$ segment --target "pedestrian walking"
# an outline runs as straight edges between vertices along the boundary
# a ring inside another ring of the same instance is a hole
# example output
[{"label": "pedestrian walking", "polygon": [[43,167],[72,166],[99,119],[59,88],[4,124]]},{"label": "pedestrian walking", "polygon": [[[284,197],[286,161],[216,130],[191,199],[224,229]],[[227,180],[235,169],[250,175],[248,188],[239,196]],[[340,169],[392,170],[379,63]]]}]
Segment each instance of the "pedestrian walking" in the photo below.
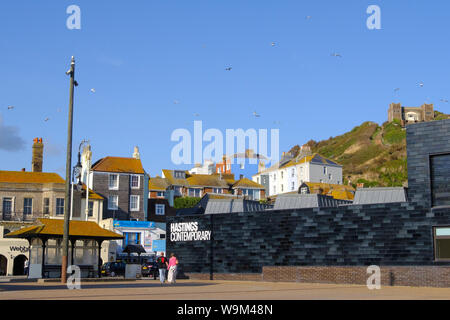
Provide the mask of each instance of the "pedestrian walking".
[{"label": "pedestrian walking", "polygon": [[164,257],[164,252],[161,252],[161,254],[159,258],[157,259],[157,263],[159,271],[159,274],[161,285],[163,285],[166,279],[166,269],[168,268],[169,264],[167,260],[168,259]]},{"label": "pedestrian walking", "polygon": [[24,263],[24,275],[27,275],[28,277],[29,273],[29,262],[27,258]]},{"label": "pedestrian walking", "polygon": [[177,267],[178,263],[179,263],[177,258],[174,253],[171,253],[171,258],[169,259],[168,270],[169,270],[168,275],[168,282],[171,284],[177,283],[176,282]]}]

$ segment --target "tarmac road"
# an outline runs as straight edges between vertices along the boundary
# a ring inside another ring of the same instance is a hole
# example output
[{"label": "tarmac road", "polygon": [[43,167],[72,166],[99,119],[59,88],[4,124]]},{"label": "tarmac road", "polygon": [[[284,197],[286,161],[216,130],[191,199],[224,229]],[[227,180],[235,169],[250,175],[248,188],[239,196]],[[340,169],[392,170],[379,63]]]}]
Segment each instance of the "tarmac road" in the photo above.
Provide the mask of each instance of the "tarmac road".
[{"label": "tarmac road", "polygon": [[56,283],[32,283],[28,282],[0,283],[0,300],[380,300],[411,300],[415,299],[424,300],[450,300],[450,288],[396,287],[383,287],[379,290],[369,290],[366,286],[352,285],[320,284],[288,283],[234,281],[212,281],[178,280],[176,285],[166,284],[162,287],[158,281],[150,280],[140,280],[129,282],[125,281],[111,282],[87,282],[81,284],[81,290],[68,290],[66,286]]}]

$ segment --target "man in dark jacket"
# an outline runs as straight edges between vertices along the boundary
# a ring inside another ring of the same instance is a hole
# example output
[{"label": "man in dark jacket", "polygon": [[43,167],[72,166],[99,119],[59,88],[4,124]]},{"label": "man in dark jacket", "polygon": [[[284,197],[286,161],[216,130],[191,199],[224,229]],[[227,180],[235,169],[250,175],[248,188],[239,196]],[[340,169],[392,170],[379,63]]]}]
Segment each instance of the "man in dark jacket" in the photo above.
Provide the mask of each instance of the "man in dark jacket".
[{"label": "man in dark jacket", "polygon": [[159,258],[156,260],[159,271],[159,275],[161,284],[162,286],[166,279],[166,273],[168,266],[168,262],[167,258],[164,257],[164,252],[161,252],[161,254]]}]

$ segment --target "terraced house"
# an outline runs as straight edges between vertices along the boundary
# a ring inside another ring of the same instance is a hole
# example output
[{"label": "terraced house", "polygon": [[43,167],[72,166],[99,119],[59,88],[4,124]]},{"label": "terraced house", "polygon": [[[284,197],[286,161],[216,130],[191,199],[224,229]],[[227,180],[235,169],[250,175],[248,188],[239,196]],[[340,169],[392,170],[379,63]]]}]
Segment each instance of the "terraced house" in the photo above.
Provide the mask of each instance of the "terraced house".
[{"label": "terraced house", "polygon": [[[140,158],[139,153],[135,148],[135,152],[131,158],[121,157],[113,157],[109,156],[101,159],[94,163],[88,172],[90,172],[82,178],[89,176],[89,184],[95,192],[105,199],[103,207],[103,219],[125,220],[146,221],[147,215],[148,183],[148,176],[144,170]],[[84,167],[83,172],[88,171]]]},{"label": "terraced house", "polygon": [[[159,184],[160,188],[166,187],[166,190],[174,190],[174,197],[193,197],[200,198],[209,193],[212,194],[228,194],[244,196],[250,200],[260,200],[265,199],[266,195],[264,186],[241,176],[239,180],[235,180],[234,174],[192,174],[187,171],[177,170],[162,170],[162,178],[151,178],[150,181],[154,179]],[[161,188],[160,192],[163,192]]]}]

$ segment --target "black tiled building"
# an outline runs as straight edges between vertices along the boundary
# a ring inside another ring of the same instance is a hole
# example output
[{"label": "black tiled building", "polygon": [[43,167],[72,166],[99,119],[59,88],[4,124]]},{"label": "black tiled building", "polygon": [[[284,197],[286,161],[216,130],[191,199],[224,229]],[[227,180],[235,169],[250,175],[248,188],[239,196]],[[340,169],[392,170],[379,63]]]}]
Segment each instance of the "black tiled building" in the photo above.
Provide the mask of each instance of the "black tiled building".
[{"label": "black tiled building", "polygon": [[[194,277],[207,278],[230,278],[249,279],[280,280],[279,274],[284,272],[286,281],[336,282],[366,283],[366,268],[371,265],[381,266],[383,283],[410,285],[450,286],[450,123],[450,119],[407,125],[407,145],[409,186],[407,202],[349,205],[331,208],[315,208],[194,216],[184,216],[168,218],[167,251],[177,253],[184,272]],[[187,223],[196,222],[198,231],[211,231],[211,241],[171,241],[171,223]]]}]

